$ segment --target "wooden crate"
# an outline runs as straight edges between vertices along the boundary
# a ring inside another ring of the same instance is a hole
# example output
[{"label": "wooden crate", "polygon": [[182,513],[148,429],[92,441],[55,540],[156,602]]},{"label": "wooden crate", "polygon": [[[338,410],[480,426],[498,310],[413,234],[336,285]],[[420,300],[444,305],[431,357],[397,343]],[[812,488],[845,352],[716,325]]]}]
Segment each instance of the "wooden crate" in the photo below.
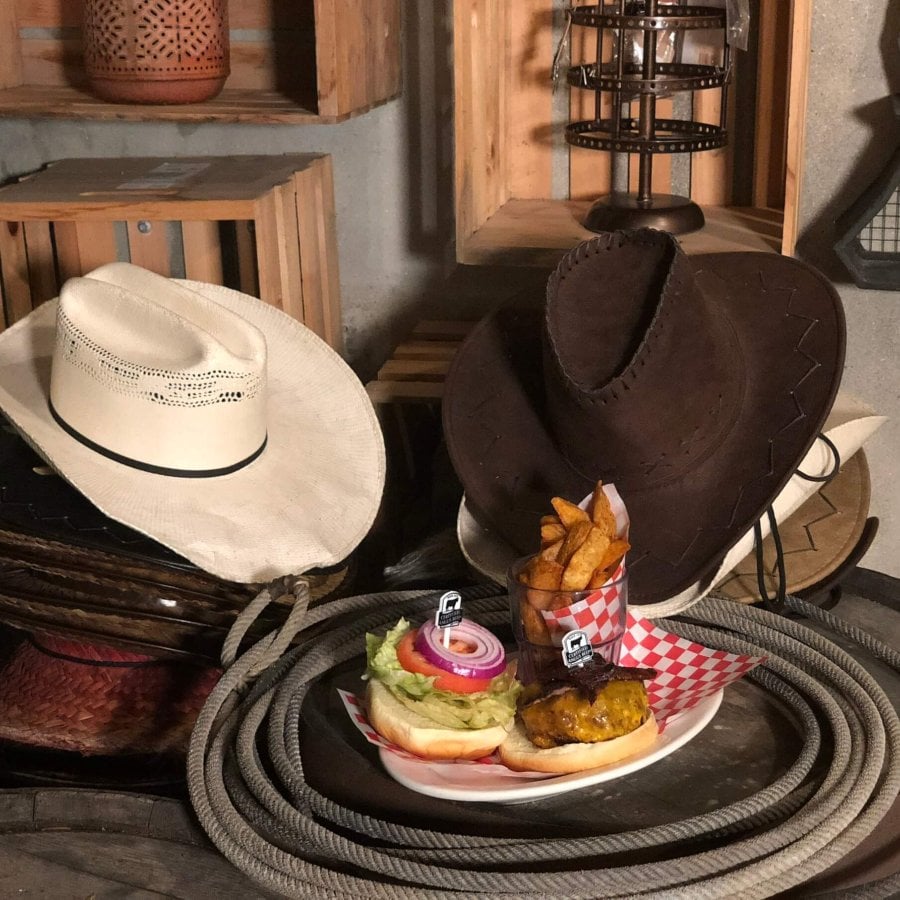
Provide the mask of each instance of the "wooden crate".
[{"label": "wooden crate", "polygon": [[95,99],[88,91],[81,61],[82,0],[0,0],[0,116],[29,116],[109,119],[294,123],[339,121],[396,96],[400,90],[400,0],[229,0],[229,21],[231,32],[231,73],[221,94],[211,101],[194,105],[157,106],[114,104]]},{"label": "wooden crate", "polygon": [[254,294],[303,322],[336,349],[342,349],[342,333],[331,158],[326,155],[299,154],[276,156],[80,159],[65,159],[0,189],[0,268],[2,304],[1,328],[13,323],[41,302],[56,296],[63,281],[111,261],[127,260],[164,275],[222,284]]},{"label": "wooden crate", "polygon": [[[457,259],[466,264],[552,265],[573,245],[591,236],[580,224],[592,201],[611,190],[610,154],[565,145],[563,131],[566,121],[592,117],[583,107],[590,93],[569,89],[563,82],[554,93],[549,72],[559,28],[554,28],[554,0],[519,0],[515,3],[498,3],[493,0],[454,0],[454,21]],[[688,192],[704,209],[708,225],[701,231],[682,237],[687,252],[754,250],[792,253],[796,240],[812,4],[812,0],[759,0],[751,53],[743,54],[731,87],[729,130],[741,133],[724,149],[691,154]],[[718,122],[721,99],[720,90],[705,90],[693,95],[693,116],[702,122]],[[653,190],[658,193],[678,193],[670,186],[675,157],[658,156],[655,160]],[[576,28],[573,62],[596,59],[596,48],[577,46],[587,29]],[[629,183],[634,191],[637,157],[630,157]],[[747,99],[760,113],[746,122]],[[669,112],[673,100],[660,100],[659,116]],[[742,162],[735,165],[737,142]]]},{"label": "wooden crate", "polygon": [[476,322],[470,321],[441,321],[423,320],[417,324],[407,338],[396,347],[391,356],[378,371],[376,378],[366,385],[367,393],[374,404],[440,401],[443,395],[444,381],[455,353]]}]

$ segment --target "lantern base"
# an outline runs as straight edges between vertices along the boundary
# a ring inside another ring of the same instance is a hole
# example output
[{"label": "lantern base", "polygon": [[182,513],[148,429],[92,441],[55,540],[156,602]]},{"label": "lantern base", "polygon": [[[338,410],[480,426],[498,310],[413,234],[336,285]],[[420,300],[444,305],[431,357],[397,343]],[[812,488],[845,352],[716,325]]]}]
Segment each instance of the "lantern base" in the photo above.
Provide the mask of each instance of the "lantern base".
[{"label": "lantern base", "polygon": [[699,206],[688,198],[675,195],[659,194],[652,197],[648,205],[639,204],[636,194],[615,192],[598,199],[591,207],[583,223],[585,228],[598,233],[637,228],[653,228],[675,234],[683,234],[701,229],[706,222]]}]

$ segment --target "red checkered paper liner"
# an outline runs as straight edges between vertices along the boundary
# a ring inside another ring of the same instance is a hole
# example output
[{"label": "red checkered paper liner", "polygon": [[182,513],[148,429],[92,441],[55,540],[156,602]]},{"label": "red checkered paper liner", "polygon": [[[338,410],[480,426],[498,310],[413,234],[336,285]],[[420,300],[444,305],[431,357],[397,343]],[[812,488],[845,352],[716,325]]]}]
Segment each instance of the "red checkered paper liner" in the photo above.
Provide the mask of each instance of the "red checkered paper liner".
[{"label": "red checkered paper liner", "polygon": [[660,724],[673,714],[689,709],[743,676],[765,660],[765,656],[743,656],[709,648],[667,632],[630,610],[627,615],[627,627],[622,643],[619,664],[628,667],[645,667],[654,669],[658,674],[647,685],[650,706]]},{"label": "red checkered paper liner", "polygon": [[570,606],[555,610],[542,610],[541,614],[556,644],[561,643],[562,637],[566,632],[578,629],[582,629],[593,644],[602,643],[621,637],[626,627],[627,584],[625,565],[620,565],[607,586],[598,589],[585,598]]}]

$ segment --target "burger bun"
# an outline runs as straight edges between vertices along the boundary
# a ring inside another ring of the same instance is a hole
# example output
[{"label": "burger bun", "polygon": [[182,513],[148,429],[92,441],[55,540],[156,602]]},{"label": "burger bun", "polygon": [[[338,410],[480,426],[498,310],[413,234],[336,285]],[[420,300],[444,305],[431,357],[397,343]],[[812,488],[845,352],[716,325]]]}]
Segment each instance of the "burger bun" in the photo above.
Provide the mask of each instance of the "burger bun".
[{"label": "burger bun", "polygon": [[507,736],[508,730],[501,725],[480,729],[455,729],[441,726],[398,701],[387,687],[375,679],[370,679],[366,693],[367,710],[370,723],[381,736],[417,756],[432,760],[477,759],[490,755]]},{"label": "burger bun", "polygon": [[651,712],[649,719],[635,730],[617,738],[591,743],[569,743],[546,749],[540,749],[531,742],[520,720],[516,720],[515,725],[498,749],[500,760],[509,768],[516,771],[530,771],[557,774],[568,774],[613,764],[644,751],[655,743],[658,733],[658,725]]}]

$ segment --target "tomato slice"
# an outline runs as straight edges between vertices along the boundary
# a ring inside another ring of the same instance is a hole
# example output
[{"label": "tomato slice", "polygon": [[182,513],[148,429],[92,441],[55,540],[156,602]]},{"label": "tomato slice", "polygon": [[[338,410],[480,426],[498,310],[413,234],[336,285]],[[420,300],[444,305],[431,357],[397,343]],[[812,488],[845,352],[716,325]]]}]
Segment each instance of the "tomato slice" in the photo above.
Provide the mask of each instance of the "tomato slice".
[{"label": "tomato slice", "polygon": [[397,644],[396,652],[398,660],[403,668],[409,672],[417,673],[429,676],[436,676],[434,683],[435,688],[449,692],[464,693],[472,693],[487,690],[492,679],[473,678],[455,674],[441,668],[428,661],[414,646],[417,629],[410,629]]}]

